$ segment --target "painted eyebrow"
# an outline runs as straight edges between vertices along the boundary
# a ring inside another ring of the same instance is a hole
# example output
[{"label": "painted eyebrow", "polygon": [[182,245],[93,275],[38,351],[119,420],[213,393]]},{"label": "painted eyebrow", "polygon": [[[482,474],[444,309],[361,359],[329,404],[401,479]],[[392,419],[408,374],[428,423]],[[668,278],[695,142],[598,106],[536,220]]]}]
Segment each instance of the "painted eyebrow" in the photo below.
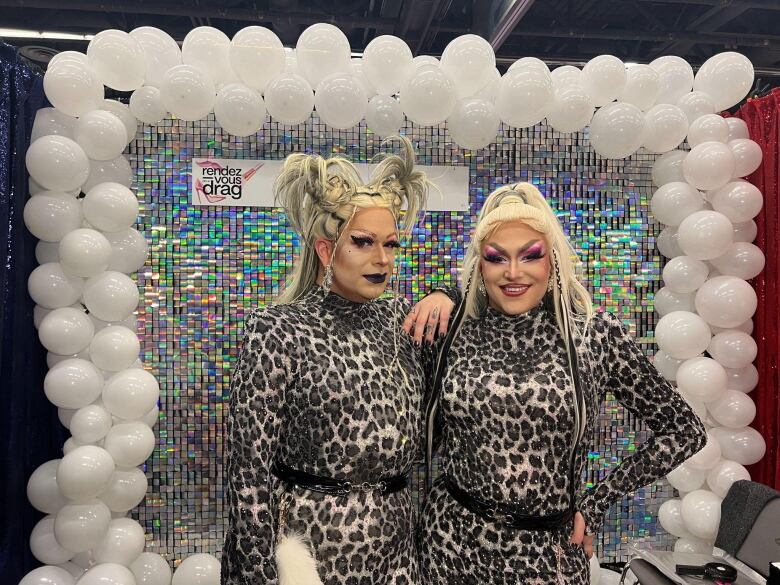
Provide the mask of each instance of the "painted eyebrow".
[{"label": "painted eyebrow", "polygon": [[[377,235],[373,232],[360,228],[354,228],[353,231],[363,233],[361,234],[368,235],[375,239],[379,239]],[[392,239],[398,240],[398,236],[396,233],[392,233],[385,238],[385,241]],[[355,235],[354,233],[350,235]]]},{"label": "painted eyebrow", "polygon": [[[528,250],[534,245],[540,241],[538,238],[527,243],[520,249],[518,253],[522,253]],[[496,249],[505,255],[510,255],[502,247],[492,242],[488,244]]]}]

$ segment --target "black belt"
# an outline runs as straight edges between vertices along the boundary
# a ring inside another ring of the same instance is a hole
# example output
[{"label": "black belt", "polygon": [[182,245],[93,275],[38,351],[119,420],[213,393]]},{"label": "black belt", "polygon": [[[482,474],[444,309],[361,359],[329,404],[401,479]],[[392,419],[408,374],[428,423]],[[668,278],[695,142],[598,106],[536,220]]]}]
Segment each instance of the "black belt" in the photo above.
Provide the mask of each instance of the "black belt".
[{"label": "black belt", "polygon": [[564,511],[553,514],[541,516],[535,516],[519,513],[508,505],[488,502],[475,497],[457,486],[448,476],[444,476],[442,480],[447,490],[454,499],[468,510],[489,521],[509,526],[514,528],[532,531],[553,531],[566,525],[573,517],[573,512],[571,508]]},{"label": "black belt", "polygon": [[356,482],[317,475],[294,469],[279,461],[275,461],[272,466],[271,471],[276,477],[288,483],[315,491],[331,495],[344,495],[354,492],[364,491],[369,492],[375,491],[383,494],[397,492],[407,487],[407,474],[391,477],[383,478],[376,482]]}]

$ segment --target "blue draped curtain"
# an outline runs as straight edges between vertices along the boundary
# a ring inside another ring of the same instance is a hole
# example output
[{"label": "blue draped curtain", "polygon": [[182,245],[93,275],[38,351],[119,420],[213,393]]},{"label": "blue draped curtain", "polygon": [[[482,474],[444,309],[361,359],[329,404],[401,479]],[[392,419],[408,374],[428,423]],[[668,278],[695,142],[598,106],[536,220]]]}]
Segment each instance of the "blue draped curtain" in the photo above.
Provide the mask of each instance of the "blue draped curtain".
[{"label": "blue draped curtain", "polygon": [[42,463],[60,456],[65,432],[58,420],[56,408],[46,399],[43,390],[43,381],[46,370],[45,350],[40,344],[33,322],[33,302],[27,291],[28,277],[37,264],[35,257],[36,239],[25,229],[23,212],[28,190],[25,156],[36,111],[46,105],[41,77],[28,66],[15,48],[0,41],[0,241],[2,248],[0,315],[0,514],[0,583],[17,583],[23,575],[40,564],[29,552],[29,539],[32,528],[43,515],[31,506],[26,497],[26,484],[31,473]]}]

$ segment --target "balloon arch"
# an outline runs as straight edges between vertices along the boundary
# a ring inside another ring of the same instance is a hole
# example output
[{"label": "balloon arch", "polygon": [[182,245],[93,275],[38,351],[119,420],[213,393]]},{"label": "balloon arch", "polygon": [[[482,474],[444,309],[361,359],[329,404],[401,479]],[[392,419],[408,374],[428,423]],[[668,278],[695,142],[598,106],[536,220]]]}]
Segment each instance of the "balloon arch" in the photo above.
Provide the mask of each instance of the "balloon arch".
[{"label": "balloon arch", "polygon": [[[24,209],[25,224],[40,241],[35,252],[41,265],[28,278],[40,340],[49,353],[44,390],[72,434],[63,447],[64,457],[43,464],[29,477],[28,496],[32,505],[48,515],[34,527],[31,552],[46,566],[30,571],[21,584],[155,584],[219,583],[219,563],[212,555],[196,554],[182,561],[174,575],[163,556],[144,551],[145,536],[141,524],[125,516],[144,499],[148,480],[140,467],[154,450],[160,386],[140,361],[134,318],[140,295],[130,276],[146,263],[147,241],[133,226],[139,211],[128,162],[122,153],[135,136],[138,121],[153,125],[169,115],[194,122],[214,112],[217,123],[230,134],[244,137],[259,132],[267,115],[284,125],[299,125],[315,110],[326,126],[348,129],[365,120],[369,129],[382,137],[398,132],[405,118],[422,126],[446,123],[453,142],[466,149],[483,149],[493,141],[501,123],[525,128],[544,121],[561,133],[589,129],[591,147],[603,158],[625,158],[642,148],[660,154],[653,168],[652,214],[665,226],[658,239],[659,251],[669,259],[655,300],[658,313],[656,367],[677,386],[708,426],[708,446],[667,477],[682,496],[663,503],[658,514],[661,525],[678,538],[676,551],[703,552],[712,546],[718,526],[721,500],[733,481],[750,477],[744,466],[757,462],[766,451],[763,437],[749,426],[756,408],[748,393],[757,386],[756,345],[750,334],[758,297],[748,281],[763,270],[764,255],[753,243],[763,194],[744,179],[761,164],[762,153],[741,120],[716,114],[740,102],[753,86],[754,70],[748,58],[732,51],[713,56],[695,73],[684,59],[666,55],[647,65],[628,65],[612,55],[597,56],[580,69],[567,65],[551,71],[539,58],[520,58],[501,76],[490,43],[472,34],[452,40],[440,58],[415,56],[401,38],[380,35],[368,44],[361,58],[352,59],[346,35],[330,24],[315,24],[302,33],[294,50],[286,49],[272,31],[255,25],[242,29],[231,39],[211,26],[193,29],[180,46],[167,34],[153,27],[99,32],[90,42],[85,54],[68,50],[53,57],[44,78],[44,90],[53,107],[38,111],[26,157],[31,196]],[[129,106],[104,98],[104,87],[131,92]],[[678,150],[686,139],[690,150]]]}]

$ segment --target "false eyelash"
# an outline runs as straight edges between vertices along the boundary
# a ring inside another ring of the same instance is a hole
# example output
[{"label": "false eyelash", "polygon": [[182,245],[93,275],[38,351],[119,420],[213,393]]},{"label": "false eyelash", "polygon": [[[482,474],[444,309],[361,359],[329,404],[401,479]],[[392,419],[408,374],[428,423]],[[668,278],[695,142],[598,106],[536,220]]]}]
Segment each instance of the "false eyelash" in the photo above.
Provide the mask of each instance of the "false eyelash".
[{"label": "false eyelash", "polygon": [[375,241],[371,238],[367,237],[356,236],[352,235],[351,238],[355,244],[360,248],[367,246],[373,245]]},{"label": "false eyelash", "polygon": [[506,259],[504,256],[491,254],[486,254],[484,257],[485,260],[492,263],[499,263],[505,261]]},{"label": "false eyelash", "polygon": [[523,258],[523,261],[532,261],[540,259],[545,257],[546,254],[543,252],[538,252],[527,256]]},{"label": "false eyelash", "polygon": [[400,242],[396,241],[390,241],[392,242],[387,242],[385,245],[388,247],[396,249],[402,248]]}]

